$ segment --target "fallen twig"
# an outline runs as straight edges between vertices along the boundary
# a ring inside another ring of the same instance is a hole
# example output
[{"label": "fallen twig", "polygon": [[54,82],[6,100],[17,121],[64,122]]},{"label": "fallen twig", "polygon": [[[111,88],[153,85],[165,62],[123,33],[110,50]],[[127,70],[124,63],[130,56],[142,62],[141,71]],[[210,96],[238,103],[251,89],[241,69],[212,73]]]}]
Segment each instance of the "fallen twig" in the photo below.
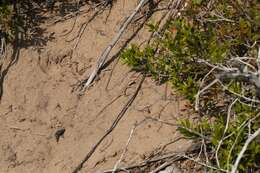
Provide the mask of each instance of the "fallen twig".
[{"label": "fallen twig", "polygon": [[[186,159],[181,155],[181,153],[172,153],[170,154],[169,154],[162,156],[161,157],[148,160],[142,162],[138,164],[130,166],[119,168],[115,171],[117,172],[127,170],[132,170],[132,169],[144,167],[150,164],[157,162],[163,161],[167,159],[171,159],[172,163],[178,161]],[[184,154],[190,154],[195,152],[199,149],[197,147],[193,147],[195,148],[185,151],[187,152],[182,152],[183,155]],[[104,171],[101,173],[112,173],[113,170],[106,170],[108,171]]]},{"label": "fallen twig", "polygon": [[[145,161],[139,164],[134,165],[120,168],[119,168],[115,171],[118,172],[124,170],[132,170],[132,169],[144,167],[152,163],[161,161],[166,159],[173,158],[174,158],[174,161],[178,161],[184,159],[176,155],[178,154],[174,153],[174,154],[172,154],[158,158],[150,160]],[[112,173],[113,170],[106,170],[108,171],[104,171],[103,173]]]},{"label": "fallen twig", "polygon": [[127,151],[127,149],[132,138],[134,132],[137,126],[136,123],[133,128],[132,128],[128,139],[124,150],[120,157],[120,158],[116,163],[115,165],[112,173],[116,173],[115,172],[122,161]]},{"label": "fallen twig", "polygon": [[167,161],[161,165],[154,170],[149,173],[156,173],[161,170],[165,168],[166,168],[166,167],[171,165],[173,161]]},{"label": "fallen twig", "polygon": [[223,172],[227,172],[229,171],[219,168],[217,168],[213,166],[206,164],[202,162],[200,162],[186,155],[182,155],[181,157],[183,157],[196,163],[203,166],[211,169],[216,170]]},{"label": "fallen twig", "polygon": [[133,95],[132,96],[124,106],[123,108],[117,116],[116,118],[109,129],[106,132],[100,139],[91,149],[80,163],[73,171],[73,173],[77,173],[81,170],[83,166],[88,160],[90,158],[97,148],[102,142],[114,129],[118,124],[120,120],[121,120],[125,113],[131,105],[135,99],[138,94],[143,83],[145,79],[145,75],[143,75],[141,80]]},{"label": "fallen twig", "polygon": [[134,17],[140,9],[148,0],[141,0],[137,7],[135,8],[133,12],[123,24],[120,28],[119,32],[117,34],[112,40],[105,50],[103,51],[101,55],[98,59],[97,63],[88,79],[83,88],[83,90],[84,90],[89,87],[91,83],[92,83],[98,73],[103,66],[106,60],[112,49],[118,41],[126,29],[127,27],[131,22]]}]

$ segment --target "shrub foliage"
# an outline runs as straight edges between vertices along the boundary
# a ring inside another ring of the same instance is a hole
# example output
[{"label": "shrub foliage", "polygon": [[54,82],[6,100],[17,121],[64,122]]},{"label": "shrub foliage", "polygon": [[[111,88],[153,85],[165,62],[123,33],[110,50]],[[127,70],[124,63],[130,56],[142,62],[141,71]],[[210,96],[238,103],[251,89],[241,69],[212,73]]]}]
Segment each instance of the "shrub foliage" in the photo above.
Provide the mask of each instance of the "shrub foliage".
[{"label": "shrub foliage", "polygon": [[[182,94],[193,103],[200,116],[200,122],[192,122],[189,120],[184,120],[180,121],[179,131],[185,136],[201,142],[206,143],[207,151],[200,158],[202,161],[209,160],[210,164],[218,169],[210,171],[212,172],[231,171],[238,155],[249,136],[260,128],[259,108],[259,90],[256,77],[251,76],[259,76],[259,62],[260,16],[260,4],[255,0],[235,1],[219,0],[214,2],[207,0],[191,0],[179,17],[170,20],[164,25],[163,30],[159,30],[158,24],[149,24],[148,26],[151,32],[156,33],[156,38],[149,44],[141,48],[136,45],[133,45],[124,51],[121,56],[123,62],[133,67],[134,70],[140,71],[150,75],[156,81],[160,83],[168,82]],[[260,172],[260,137],[254,140],[250,144],[239,163],[238,172]],[[203,92],[198,92],[207,86],[209,87]],[[213,81],[218,81],[211,85]]]}]

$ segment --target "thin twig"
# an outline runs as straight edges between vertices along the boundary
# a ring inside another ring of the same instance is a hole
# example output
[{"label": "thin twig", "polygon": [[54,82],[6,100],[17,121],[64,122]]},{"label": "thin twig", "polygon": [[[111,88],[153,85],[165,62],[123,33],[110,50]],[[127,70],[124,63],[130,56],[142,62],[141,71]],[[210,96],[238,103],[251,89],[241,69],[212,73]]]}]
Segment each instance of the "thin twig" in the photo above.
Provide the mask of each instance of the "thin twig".
[{"label": "thin twig", "polygon": [[224,140],[225,135],[228,129],[230,119],[231,113],[231,111],[234,105],[238,100],[239,99],[235,99],[229,106],[228,109],[227,118],[225,128],[221,139],[218,144],[215,154],[216,161],[217,163],[217,165],[220,169],[220,165],[218,156],[218,152]]},{"label": "thin twig", "polygon": [[206,164],[202,162],[200,162],[186,155],[180,155],[183,157],[196,163],[203,166],[211,169],[216,170],[223,172],[227,172],[229,171],[219,168],[217,168],[213,166]]},{"label": "thin twig", "polygon": [[167,125],[172,126],[183,129],[203,139],[210,140],[208,137],[190,128],[187,128],[187,127],[176,124],[171,123],[163,120],[151,117],[146,116],[147,119],[151,119],[151,120],[159,122]]},{"label": "thin twig", "polygon": [[80,8],[79,10],[80,0],[78,0],[76,4],[76,7],[77,11],[74,15],[75,18],[72,26],[70,30],[64,34],[60,36],[65,36],[71,33],[74,29],[76,25],[78,19]]},{"label": "thin twig", "polygon": [[259,135],[260,135],[260,128],[252,134],[246,141],[236,160],[234,165],[232,167],[231,173],[236,173],[237,171],[237,169],[239,165],[239,163],[248,147],[251,142]]},{"label": "thin twig", "polygon": [[225,90],[238,97],[250,102],[260,103],[260,101],[255,99],[252,99],[240,94],[233,91],[229,89],[228,90],[228,86],[227,88],[223,83],[218,80],[222,86],[224,90]]},{"label": "thin twig", "polygon": [[167,161],[161,165],[154,170],[149,173],[156,173],[163,169],[172,164],[173,161]]},{"label": "thin twig", "polygon": [[83,23],[81,26],[80,30],[76,38],[77,38],[76,42],[72,50],[74,52],[78,46],[79,42],[80,42],[81,38],[83,35],[89,23],[94,20],[96,16],[101,12],[97,11],[96,11],[88,21]]},{"label": "thin twig", "polygon": [[136,123],[133,128],[132,128],[128,139],[124,150],[120,157],[120,158],[116,163],[115,165],[112,173],[115,173],[118,168],[119,165],[122,161],[127,151],[127,149],[132,138],[134,132],[136,128]]},{"label": "thin twig", "polygon": [[220,80],[218,79],[216,79],[213,81],[201,90],[199,91],[198,92],[195,97],[196,97],[195,102],[195,110],[198,111],[199,109],[199,98],[201,94],[212,86]]},{"label": "thin twig", "polygon": [[117,116],[116,118],[109,129],[106,132],[100,139],[91,149],[80,163],[73,171],[73,173],[77,173],[81,170],[83,166],[89,159],[95,151],[97,148],[108,135],[113,131],[125,114],[126,112],[133,102],[138,94],[145,79],[145,75],[143,75],[141,80],[138,85],[133,95],[132,96],[124,106],[123,108]]},{"label": "thin twig", "polygon": [[[171,154],[170,154],[149,160],[143,162],[139,164],[134,165],[121,168],[117,169],[116,172],[118,172],[122,170],[132,170],[132,169],[144,167],[152,163],[162,161],[168,159],[172,159],[172,161],[178,161],[183,160],[183,158],[180,153],[173,153]],[[185,154],[193,153],[193,152],[197,150],[198,149],[195,149],[185,152]],[[103,173],[112,173],[113,170],[106,170],[108,171],[104,171]]]},{"label": "thin twig", "polygon": [[109,77],[106,84],[105,90],[108,90],[108,87],[110,83],[112,76],[117,64],[118,64],[118,63],[120,59],[118,57],[112,68],[110,72]]},{"label": "thin twig", "polygon": [[224,140],[225,140],[230,137],[234,135],[235,134],[237,134],[235,141],[234,141],[232,146],[229,152],[229,154],[227,160],[227,166],[229,169],[229,162],[231,155],[236,143],[239,136],[244,127],[246,127],[247,126],[249,122],[253,122],[258,118],[260,117],[260,113],[258,113],[255,117],[251,118],[250,118],[246,120],[235,130],[230,134],[223,139]]},{"label": "thin twig", "polygon": [[83,88],[83,91],[90,86],[90,85],[93,81],[100,70],[102,68],[112,49],[116,44],[126,29],[127,27],[131,22],[134,17],[140,9],[148,0],[141,0],[137,7],[135,8],[133,12],[123,24],[119,31],[116,35],[112,40],[105,50],[103,51],[101,55],[98,59],[97,63],[88,79]]}]

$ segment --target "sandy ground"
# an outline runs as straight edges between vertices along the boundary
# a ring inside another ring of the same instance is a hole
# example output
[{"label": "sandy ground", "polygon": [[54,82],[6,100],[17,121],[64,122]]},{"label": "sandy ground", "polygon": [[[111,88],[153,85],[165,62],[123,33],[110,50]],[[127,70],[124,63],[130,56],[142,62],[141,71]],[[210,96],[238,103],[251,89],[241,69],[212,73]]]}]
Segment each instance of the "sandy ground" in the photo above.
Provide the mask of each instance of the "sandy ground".
[{"label": "sandy ground", "polygon": [[[77,165],[91,148],[95,144],[111,125],[117,115],[131,96],[137,86],[140,77],[138,73],[133,72],[126,66],[119,62],[114,69],[110,83],[106,88],[115,61],[111,64],[100,74],[100,78],[83,96],[79,97],[77,92],[72,92],[75,85],[89,73],[97,58],[116,33],[125,16],[129,14],[136,5],[136,1],[117,0],[106,23],[107,11],[97,17],[87,27],[78,46],[74,51],[72,57],[68,56],[71,49],[76,43],[66,41],[76,36],[82,23],[92,16],[93,12],[79,15],[75,29],[69,35],[63,36],[72,27],[74,19],[64,21],[53,24],[54,19],[48,21],[43,27],[47,28],[44,35],[55,37],[42,47],[40,51],[34,47],[22,48],[17,64],[11,67],[4,82],[4,91],[0,107],[0,173],[70,173]],[[150,78],[146,78],[139,94],[114,131],[104,140],[90,159],[84,166],[82,172],[92,173],[98,170],[107,170],[113,167],[123,152],[130,134],[135,124],[139,124],[135,129],[131,139],[125,156],[119,166],[137,163],[150,156],[177,137],[176,128],[165,124],[153,121],[147,117],[157,118],[174,124],[180,118],[187,115],[187,103],[168,88],[166,99],[165,94],[165,85],[158,86]],[[183,151],[190,145],[185,141],[180,141],[166,146],[166,151]],[[132,42],[140,43],[149,37],[144,28],[138,34]],[[64,137],[57,142],[54,133],[61,128],[65,128]],[[132,32],[133,25],[122,38],[118,45],[122,45]],[[127,85],[126,93],[122,94]],[[112,54],[117,53],[117,47]]]}]

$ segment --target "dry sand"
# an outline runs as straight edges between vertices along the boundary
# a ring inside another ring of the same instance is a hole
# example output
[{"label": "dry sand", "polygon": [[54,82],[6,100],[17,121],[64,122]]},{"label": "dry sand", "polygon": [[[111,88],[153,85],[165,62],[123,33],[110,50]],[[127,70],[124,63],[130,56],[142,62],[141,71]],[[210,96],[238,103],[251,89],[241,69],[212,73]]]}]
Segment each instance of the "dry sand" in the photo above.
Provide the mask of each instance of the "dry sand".
[{"label": "dry sand", "polygon": [[[54,38],[42,47],[40,53],[34,46],[22,49],[17,63],[9,70],[4,82],[4,91],[0,107],[0,173],[70,173],[111,125],[115,118],[136,88],[137,83],[131,83],[139,78],[140,74],[130,71],[129,67],[119,62],[116,66],[107,90],[106,85],[115,62],[111,63],[100,75],[100,79],[80,98],[77,93],[72,91],[76,83],[86,77],[89,73],[97,58],[116,33],[123,20],[136,6],[136,1],[117,0],[106,23],[105,22],[108,11],[96,17],[87,27],[78,46],[74,51],[73,57],[68,56],[69,50],[74,46],[75,42],[66,42],[77,34],[81,23],[90,18],[93,12],[78,16],[77,24],[72,33],[66,36],[61,36],[72,28],[74,19],[50,25],[55,19],[49,19],[43,27],[46,28],[45,35],[52,34]],[[177,119],[187,115],[186,107],[187,103],[168,88],[167,99],[165,99],[165,85],[157,85],[152,79],[147,78],[134,102],[113,132],[104,141],[85,165],[81,172],[91,173],[100,170],[112,169],[124,149],[134,124],[142,122],[147,117],[159,118],[170,123],[176,123]],[[153,154],[166,144],[175,139],[178,135],[175,127],[150,120],[146,120],[135,129],[125,157],[120,165],[130,165],[139,162]],[[183,151],[190,145],[185,140],[166,146],[167,151]],[[149,37],[144,27],[132,41],[138,44]],[[64,136],[57,144],[54,134],[60,128],[66,128]],[[119,46],[131,35],[134,26],[130,26],[129,31],[121,38]],[[119,96],[128,84],[131,84],[124,94],[100,113],[113,99]],[[112,55],[119,51],[117,46]]]}]

